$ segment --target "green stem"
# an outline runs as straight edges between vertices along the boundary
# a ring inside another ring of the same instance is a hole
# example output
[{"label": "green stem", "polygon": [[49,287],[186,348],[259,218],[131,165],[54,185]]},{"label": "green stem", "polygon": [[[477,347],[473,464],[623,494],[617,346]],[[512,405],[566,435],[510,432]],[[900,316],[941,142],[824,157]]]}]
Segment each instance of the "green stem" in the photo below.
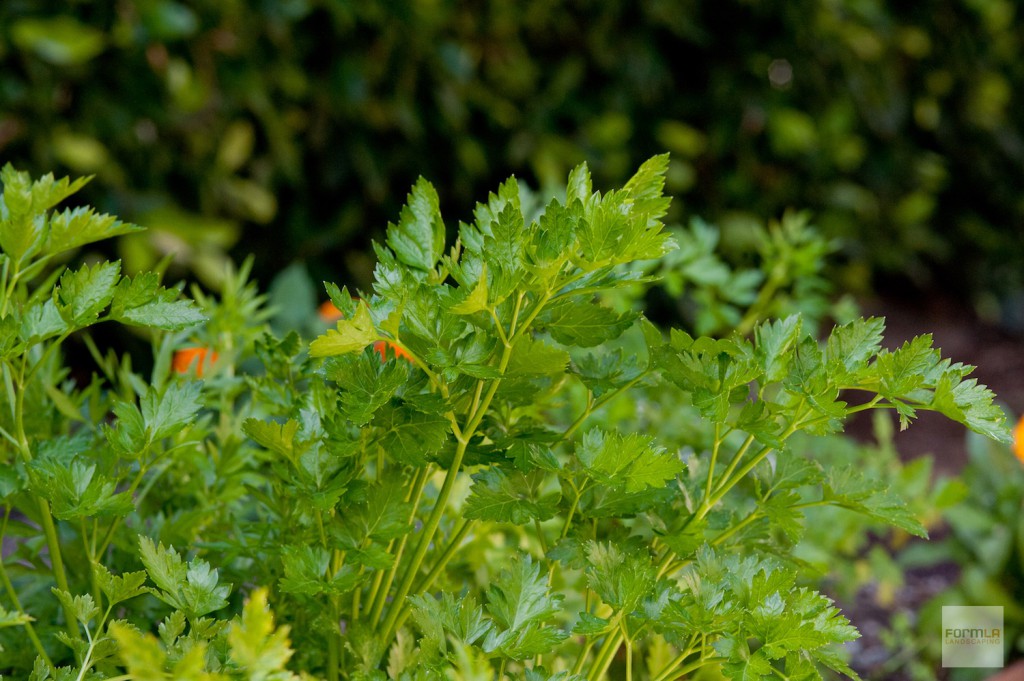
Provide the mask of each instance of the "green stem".
[{"label": "green stem", "polygon": [[[501,382],[501,377],[492,380],[486,394],[469,417],[467,425],[462,430],[452,462],[446,475],[434,507],[423,528],[423,533],[394,598],[391,608],[383,625],[383,643],[389,644],[397,629],[399,618],[407,606],[406,599],[439,525],[461,467],[468,445],[485,415]],[[519,326],[519,316],[525,291],[518,296],[510,328],[510,341],[505,345],[497,367],[498,373],[503,375],[508,365],[512,349],[516,341],[524,333],[549,298],[550,294],[541,297],[523,322]]]},{"label": "green stem", "polygon": [[[376,582],[368,600],[371,605],[369,620],[372,625],[376,626],[380,619],[386,600],[386,596],[392,585],[399,566],[410,534],[406,533],[401,539],[394,557],[394,563],[383,580],[383,584]],[[414,521],[426,482],[429,478],[432,466],[428,465],[420,469],[414,479],[411,494],[412,507],[409,517],[410,524]]]},{"label": "green stem", "polygon": [[468,438],[472,436],[472,429],[467,429],[468,437],[459,441],[450,467],[446,475],[434,507],[423,528],[423,534],[411,559],[396,593],[387,617],[383,624],[384,636],[382,640],[386,645],[390,642],[397,628],[397,621],[403,606],[432,541],[450,496],[468,445]]},{"label": "green stem", "polygon": [[464,519],[458,528],[453,534],[445,550],[429,573],[415,586],[414,591],[417,593],[422,593],[430,589],[433,584],[450,561],[457,551],[462,541],[468,533],[473,521],[469,519]]},{"label": "green stem", "polygon": [[571,438],[574,433],[587,419],[591,414],[599,409],[616,397],[627,391],[644,379],[650,370],[644,370],[640,374],[621,386],[607,392],[595,400],[591,401],[591,395],[588,391],[588,403],[582,414],[570,425],[559,439],[559,441],[565,441]]},{"label": "green stem", "polygon": [[633,647],[632,642],[627,636],[626,645],[626,663],[627,667],[626,674],[626,681],[632,681],[633,676],[632,673],[632,651]]},{"label": "green stem", "polygon": [[505,671],[507,663],[507,658],[502,658],[496,677],[496,681],[503,681],[505,676]]},{"label": "green stem", "polygon": [[[44,532],[50,556],[51,570],[58,588],[66,592],[70,593],[62,557],[58,533],[47,500],[40,496],[35,496],[40,512],[40,523]],[[23,355],[15,408],[15,420],[16,438],[19,444],[19,452],[26,463],[33,459],[24,427],[24,398],[26,383],[26,367],[27,355]],[[73,610],[67,606],[63,606],[68,631],[74,639],[79,640],[81,636]]]},{"label": "green stem", "polygon": [[330,635],[328,637],[328,648],[327,677],[329,681],[339,681],[340,656],[340,637],[332,624]]},{"label": "green stem", "polygon": [[[112,541],[116,531],[123,519],[120,517],[115,517],[112,521],[106,532],[98,550],[93,553],[97,557],[102,556],[106,551]],[[145,475],[149,468],[149,465],[144,465],[140,463],[140,468],[127,491],[128,496],[132,497]],[[145,495],[146,494],[142,494],[138,499],[132,499],[137,509]],[[149,446],[148,444],[140,455],[140,458],[144,458],[149,452]]]},{"label": "green stem", "polygon": [[[558,540],[556,544],[564,540],[568,533],[573,519],[578,507],[583,491],[586,486],[586,481],[578,490],[571,480],[569,484],[573,486],[574,493],[574,497]],[[547,579],[548,586],[550,587],[557,561],[551,561],[549,568]]]},{"label": "green stem", "polygon": [[[61,549],[57,531],[48,502],[41,497],[37,497],[41,517],[41,521],[50,555],[51,570],[58,588],[70,594],[70,591],[61,554]],[[66,622],[66,627],[73,638],[80,639],[81,635],[74,612],[70,607],[63,606]]]},{"label": "green stem", "polygon": [[577,675],[581,672],[587,657],[594,644],[594,640],[589,638],[581,650],[573,667],[571,674],[573,675]]},{"label": "green stem", "polygon": [[588,681],[596,681],[604,677],[614,658],[614,656],[621,644],[623,639],[623,635],[620,628],[616,628],[609,633],[596,658],[587,676]]},{"label": "green stem", "polygon": [[[464,519],[459,527],[455,532],[444,552],[432,569],[423,579],[414,586],[413,593],[420,594],[430,589],[457,551],[462,541],[473,524],[472,520]],[[395,630],[399,629],[405,622],[412,612],[407,606],[403,606],[395,624]]]},{"label": "green stem", "polygon": [[79,529],[82,541],[83,548],[88,560],[88,568],[93,597],[96,603],[100,603],[102,593],[94,565],[96,559],[91,550],[88,538],[88,533],[84,517],[80,518]]},{"label": "green stem", "polygon": [[[686,648],[683,650],[667,665],[662,670],[652,677],[652,681],[665,681],[672,676],[674,671],[694,652],[699,635],[695,633],[691,637],[687,644]],[[676,674],[677,678],[680,675]]]},{"label": "green stem", "polygon": [[[0,291],[2,294],[2,300],[0,300],[0,319],[6,317],[9,303],[13,295],[14,291],[20,272],[20,262],[7,258],[4,260],[3,275],[3,287]],[[13,267],[9,266],[13,261]]]},{"label": "green stem", "polygon": [[[728,465],[721,479],[727,481],[753,443],[755,439],[753,435],[748,435]],[[711,496],[706,496],[703,501],[705,505]]]},{"label": "green stem", "polygon": [[749,308],[736,328],[738,334],[745,336],[751,331],[761,316],[763,310],[784,280],[786,273],[783,263],[776,263],[771,272],[768,280],[759,292],[757,298]]},{"label": "green stem", "polygon": [[[4,588],[18,613],[24,616],[27,615],[21,603],[16,590],[6,570],[2,554],[0,554],[0,580],[3,584]],[[45,662],[55,675],[56,671],[53,663],[42,644],[31,622],[25,622],[24,626],[31,642],[37,653]],[[6,533],[6,529],[11,510],[10,505],[6,505],[2,528],[0,526],[0,543]]]},{"label": "green stem", "polygon": [[720,423],[715,421],[714,430],[714,442],[711,457],[709,464],[707,479],[703,498],[706,500],[710,497],[713,483],[714,472],[721,443],[720,434]]},{"label": "green stem", "polygon": [[547,542],[545,538],[542,526],[540,520],[535,519],[534,524],[537,535],[539,541],[542,554],[542,558],[546,556],[548,552]]}]

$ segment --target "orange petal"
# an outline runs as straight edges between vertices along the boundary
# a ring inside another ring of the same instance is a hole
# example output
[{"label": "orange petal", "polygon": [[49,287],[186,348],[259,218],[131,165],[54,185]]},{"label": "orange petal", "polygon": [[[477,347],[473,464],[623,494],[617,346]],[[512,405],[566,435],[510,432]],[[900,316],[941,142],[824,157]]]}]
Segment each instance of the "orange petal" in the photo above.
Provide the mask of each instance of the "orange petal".
[{"label": "orange petal", "polygon": [[175,352],[172,359],[172,367],[175,372],[181,374],[188,374],[194,367],[196,377],[203,377],[204,368],[209,367],[218,360],[218,355],[216,352],[204,347],[190,347]]},{"label": "orange petal", "polygon": [[321,320],[327,323],[332,323],[342,319],[343,316],[340,310],[336,307],[332,301],[327,300],[320,305],[318,309],[318,315]]},{"label": "orange petal", "polygon": [[381,362],[386,362],[388,358],[388,349],[392,352],[396,358],[402,358],[408,361],[411,361],[411,355],[402,348],[392,343],[385,341],[378,341],[373,344],[373,348],[381,357]]},{"label": "orange petal", "polygon": [[1013,432],[1013,449],[1014,453],[1019,460],[1024,464],[1024,416],[1022,416],[1016,425]]}]

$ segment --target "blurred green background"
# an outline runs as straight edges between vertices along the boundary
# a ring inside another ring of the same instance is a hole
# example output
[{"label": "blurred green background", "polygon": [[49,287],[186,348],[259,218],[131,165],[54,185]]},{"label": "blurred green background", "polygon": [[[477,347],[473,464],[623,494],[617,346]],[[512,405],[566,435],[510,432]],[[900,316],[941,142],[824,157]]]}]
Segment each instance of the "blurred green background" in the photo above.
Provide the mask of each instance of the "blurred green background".
[{"label": "blurred green background", "polygon": [[268,279],[295,260],[304,260],[316,278],[369,283],[368,240],[395,218],[412,182],[422,173],[438,187],[449,224],[470,217],[473,202],[513,171],[537,189],[563,179],[569,168],[586,159],[601,186],[621,182],[640,161],[664,149],[673,152],[668,191],[675,196],[673,221],[700,215],[723,227],[723,249],[741,251],[752,225],[779,217],[787,207],[809,209],[817,226],[841,243],[833,276],[845,290],[939,292],[971,302],[989,318],[1005,315],[1024,287],[1024,42],[1019,5],[1009,0],[872,1],[624,0],[501,2],[290,0],[64,0],[4,0],[0,5],[0,160],[33,172],[96,173],[82,199],[152,229],[119,244],[128,268],[145,267],[167,252],[207,284],[216,285],[224,257],[256,253],[256,271]]}]

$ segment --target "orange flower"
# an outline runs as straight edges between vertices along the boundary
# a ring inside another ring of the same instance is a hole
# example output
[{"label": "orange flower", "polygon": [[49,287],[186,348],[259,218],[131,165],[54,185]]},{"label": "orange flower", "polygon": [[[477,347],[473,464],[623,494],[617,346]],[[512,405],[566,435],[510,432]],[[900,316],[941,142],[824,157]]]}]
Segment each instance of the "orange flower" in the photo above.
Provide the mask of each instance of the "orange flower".
[{"label": "orange flower", "polygon": [[374,343],[373,348],[381,357],[381,362],[386,362],[388,358],[387,355],[388,350],[391,350],[396,358],[403,358],[408,361],[412,361],[411,355],[402,348],[390,342],[382,341],[378,341]]},{"label": "orange flower", "polygon": [[[386,362],[388,358],[388,350],[391,350],[396,358],[402,358],[408,361],[412,361],[410,354],[402,348],[390,342],[384,341],[378,341],[373,344],[373,348],[380,356],[382,362]],[[341,311],[334,305],[332,301],[328,300],[320,305],[318,309],[318,315],[321,320],[326,323],[333,323],[343,318]]]},{"label": "orange flower", "polygon": [[1013,450],[1017,458],[1024,464],[1024,416],[1022,416],[1015,427],[1013,433]]},{"label": "orange flower", "polygon": [[204,370],[210,368],[218,359],[218,355],[216,352],[204,347],[192,347],[183,349],[175,352],[172,361],[173,370],[177,373],[182,374],[188,374],[194,366],[196,378],[200,378],[203,376]]},{"label": "orange flower", "polygon": [[321,320],[326,323],[333,323],[341,319],[343,316],[340,310],[335,306],[331,300],[327,300],[320,305],[318,309],[318,315]]}]

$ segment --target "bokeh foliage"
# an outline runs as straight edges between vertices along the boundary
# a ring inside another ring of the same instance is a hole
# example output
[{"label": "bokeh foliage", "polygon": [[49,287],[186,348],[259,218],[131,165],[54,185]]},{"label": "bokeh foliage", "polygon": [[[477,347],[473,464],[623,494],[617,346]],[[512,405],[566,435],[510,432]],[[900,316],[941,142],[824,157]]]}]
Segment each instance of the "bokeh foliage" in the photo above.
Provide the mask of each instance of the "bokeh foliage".
[{"label": "bokeh foliage", "polygon": [[667,0],[412,2],[317,0],[143,0],[52,2],[7,0],[0,5],[0,157],[36,174],[56,168],[100,176],[84,193],[90,203],[155,229],[120,243],[128,267],[144,267],[169,250],[203,279],[215,279],[225,253],[257,251],[257,271],[277,271],[296,258],[307,259],[318,278],[368,280],[367,239],[394,218],[417,174],[446,189],[440,200],[450,215],[468,218],[473,200],[513,170],[534,187],[546,187],[586,158],[600,184],[621,182],[643,157],[667,149],[674,155],[668,180],[675,220],[700,214],[723,226],[723,246],[743,245],[752,223],[780,216],[787,207],[809,208],[825,234],[841,238],[841,276],[847,286],[936,283],[960,291],[1013,291],[1024,277],[1024,199],[1019,187],[1024,158],[1024,48],[1017,7],[1011,0],[943,0],[925,5],[867,0],[782,2]]}]

